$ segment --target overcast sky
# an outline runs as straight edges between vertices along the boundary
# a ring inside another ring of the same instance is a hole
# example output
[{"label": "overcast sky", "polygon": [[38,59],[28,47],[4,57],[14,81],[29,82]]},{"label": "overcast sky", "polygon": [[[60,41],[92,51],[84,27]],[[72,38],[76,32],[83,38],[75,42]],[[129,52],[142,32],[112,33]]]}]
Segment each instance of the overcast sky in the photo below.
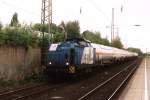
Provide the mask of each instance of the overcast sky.
[{"label": "overcast sky", "polygon": [[[102,36],[102,37],[106,37],[110,40],[110,31],[112,8],[114,8],[115,23],[115,27],[119,27],[119,35],[125,47],[135,47],[140,48],[144,51],[145,51],[147,47],[149,51],[150,49],[150,44],[149,46],[150,38],[150,31],[149,27],[150,19],[150,12],[148,11],[150,8],[150,0],[53,0],[53,23],[59,24],[62,20],[66,22],[72,20],[72,21],[77,20],[80,22],[81,30],[82,33],[85,30],[97,31],[101,32]],[[18,15],[20,23],[40,23],[41,9],[41,4],[42,0],[0,0],[0,20],[4,25],[9,24],[13,14],[17,11]],[[142,25],[138,27],[137,27],[133,25],[137,25],[136,24]],[[80,8],[82,9],[82,13],[80,15]],[[123,8],[122,13],[121,11],[121,7]],[[117,29],[114,31],[117,32]]]}]

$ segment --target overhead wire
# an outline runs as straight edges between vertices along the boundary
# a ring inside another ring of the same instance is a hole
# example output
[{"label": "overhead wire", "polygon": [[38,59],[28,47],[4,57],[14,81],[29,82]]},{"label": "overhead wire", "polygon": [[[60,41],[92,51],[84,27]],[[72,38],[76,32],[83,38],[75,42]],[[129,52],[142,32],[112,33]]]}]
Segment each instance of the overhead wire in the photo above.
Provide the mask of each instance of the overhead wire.
[{"label": "overhead wire", "polygon": [[[0,0],[1,3],[7,6],[12,8],[17,9],[24,11],[24,12],[29,14],[35,17],[40,18],[38,17],[42,16],[34,12],[29,11],[21,7],[15,5],[7,2],[3,0]],[[93,0],[88,0],[89,3],[96,9],[98,10],[96,11],[98,11],[103,14],[103,15],[107,20],[107,21],[111,23],[111,20],[107,17],[109,16],[105,16],[107,15],[97,6]],[[87,0],[86,0],[86,1],[87,1]]]},{"label": "overhead wire", "polygon": [[96,10],[97,8],[97,12],[98,11],[103,14],[103,15],[106,19],[107,21],[111,23],[111,21],[108,17],[107,15],[106,17],[106,15],[97,5],[93,0],[88,0],[88,1]]},{"label": "overhead wire", "polygon": [[34,12],[32,12],[20,7],[7,2],[3,0],[0,1],[0,2],[5,5],[12,8],[22,10],[22,11],[31,15],[35,17],[39,18],[39,16],[42,16]]}]

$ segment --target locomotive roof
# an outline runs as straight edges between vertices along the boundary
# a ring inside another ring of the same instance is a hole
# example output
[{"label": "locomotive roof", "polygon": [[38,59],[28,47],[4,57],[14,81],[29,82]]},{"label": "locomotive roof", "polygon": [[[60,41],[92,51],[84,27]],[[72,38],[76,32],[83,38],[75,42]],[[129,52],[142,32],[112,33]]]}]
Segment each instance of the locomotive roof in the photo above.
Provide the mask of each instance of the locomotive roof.
[{"label": "locomotive roof", "polygon": [[66,39],[66,41],[84,41],[90,43],[92,42],[83,38],[69,38],[71,39]]}]

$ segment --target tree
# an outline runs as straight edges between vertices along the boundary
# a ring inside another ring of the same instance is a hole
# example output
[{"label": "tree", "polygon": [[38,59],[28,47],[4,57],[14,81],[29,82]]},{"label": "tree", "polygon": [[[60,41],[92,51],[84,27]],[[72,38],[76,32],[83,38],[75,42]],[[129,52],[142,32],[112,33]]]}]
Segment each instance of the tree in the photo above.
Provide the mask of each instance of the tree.
[{"label": "tree", "polygon": [[93,41],[93,33],[87,30],[82,33],[82,37],[86,39],[91,41],[92,43]]},{"label": "tree", "polygon": [[[49,31],[49,25],[47,24],[41,25],[43,24],[37,23],[35,24],[34,24],[32,28],[33,28],[33,30],[44,32],[48,33]],[[56,32],[60,32],[60,30],[58,26],[56,24],[52,23],[51,26],[50,32],[53,34],[58,33]]]},{"label": "tree", "polygon": [[67,33],[67,38],[75,38],[80,37],[80,29],[79,22],[77,21],[70,21],[66,24],[65,28]]},{"label": "tree", "polygon": [[35,47],[39,46],[40,43],[38,35],[31,30],[29,29],[31,28],[25,27],[13,27],[15,28],[9,27],[8,26],[4,28],[0,31],[0,45],[4,45],[17,46],[28,47],[30,46]]},{"label": "tree", "polygon": [[82,37],[86,39],[91,41],[91,42],[100,44],[109,46],[110,44],[108,39],[106,38],[102,38],[100,32],[91,32],[87,30],[88,31],[85,31],[82,33]]},{"label": "tree", "polygon": [[65,39],[67,38],[66,25],[64,22],[63,20],[59,26],[60,31],[64,33],[65,37],[64,35]]},{"label": "tree", "polygon": [[62,27],[66,32],[66,25],[63,20],[59,26]]},{"label": "tree", "polygon": [[140,55],[144,54],[143,53],[139,48],[128,47],[130,48],[127,48],[128,51],[135,52],[139,54]]},{"label": "tree", "polygon": [[[59,26],[61,25],[57,26],[56,24],[52,23],[51,26],[51,32],[53,35],[53,42],[59,42],[64,40],[64,33],[61,27]],[[45,32],[45,34],[48,34],[48,28],[49,28],[48,24],[45,24],[43,25],[39,23],[37,23],[33,25],[32,28],[34,30],[38,31]],[[44,39],[48,39],[50,38],[46,38]]]},{"label": "tree", "polygon": [[111,45],[114,47],[121,49],[123,48],[123,45],[119,37],[117,38],[116,39],[112,41]]},{"label": "tree", "polygon": [[33,30],[40,31],[42,31],[42,25],[39,23],[37,23],[32,26]]},{"label": "tree", "polygon": [[10,25],[10,26],[15,27],[17,27],[19,24],[18,18],[18,14],[16,13],[14,13],[11,20]]},{"label": "tree", "polygon": [[64,34],[65,33],[59,33],[59,32],[55,34],[54,33],[53,42],[59,42],[64,41],[64,37],[65,39]]},{"label": "tree", "polygon": [[90,42],[99,43],[100,45],[101,41],[101,38],[100,33],[97,32],[95,33],[92,32],[87,30],[88,31],[84,31],[82,34],[82,37],[86,39],[92,41]]},{"label": "tree", "polygon": [[0,23],[0,30],[1,30],[3,26],[1,22]]},{"label": "tree", "polygon": [[103,38],[105,39],[102,39],[102,44],[108,46],[110,46],[110,43],[108,39],[107,38]]}]

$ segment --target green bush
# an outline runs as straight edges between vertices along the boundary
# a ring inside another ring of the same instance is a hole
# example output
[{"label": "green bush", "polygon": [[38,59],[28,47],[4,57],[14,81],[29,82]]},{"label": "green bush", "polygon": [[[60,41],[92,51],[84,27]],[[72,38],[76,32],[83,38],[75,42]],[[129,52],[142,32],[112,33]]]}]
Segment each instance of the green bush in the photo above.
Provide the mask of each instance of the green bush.
[{"label": "green bush", "polygon": [[48,34],[47,33],[44,37],[40,36],[39,41],[40,39],[39,44],[39,46],[41,47],[45,46],[43,47],[47,47],[48,46],[50,42],[50,38]]},{"label": "green bush", "polygon": [[41,37],[36,33],[29,28],[23,27],[24,28],[18,27],[7,27],[3,29],[0,31],[0,45],[4,45],[15,46],[30,47],[29,46],[33,47],[37,47],[40,46],[41,43],[39,43],[43,41],[41,41]]}]

